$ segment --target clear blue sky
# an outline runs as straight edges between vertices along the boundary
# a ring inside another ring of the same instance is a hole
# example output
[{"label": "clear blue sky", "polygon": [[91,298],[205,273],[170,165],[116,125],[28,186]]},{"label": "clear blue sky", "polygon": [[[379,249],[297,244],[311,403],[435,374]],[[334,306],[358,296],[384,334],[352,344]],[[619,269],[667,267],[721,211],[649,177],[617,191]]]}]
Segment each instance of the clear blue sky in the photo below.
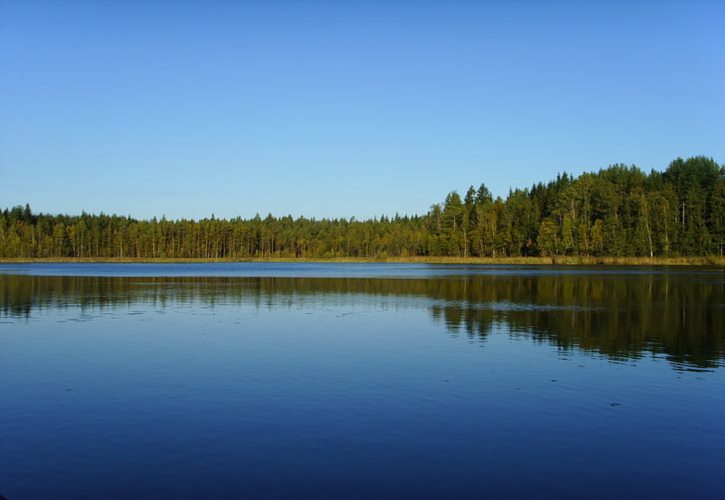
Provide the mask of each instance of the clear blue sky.
[{"label": "clear blue sky", "polygon": [[422,213],[451,190],[485,182],[495,194],[505,196],[510,186],[526,187],[564,171],[577,174],[619,162],[662,170],[675,156],[707,155],[725,163],[725,3],[721,1],[485,2],[402,1],[278,2],[64,1],[0,0],[0,207],[30,203],[34,210],[55,213],[102,212],[145,217],[179,217],[278,215],[365,218],[383,213]]}]

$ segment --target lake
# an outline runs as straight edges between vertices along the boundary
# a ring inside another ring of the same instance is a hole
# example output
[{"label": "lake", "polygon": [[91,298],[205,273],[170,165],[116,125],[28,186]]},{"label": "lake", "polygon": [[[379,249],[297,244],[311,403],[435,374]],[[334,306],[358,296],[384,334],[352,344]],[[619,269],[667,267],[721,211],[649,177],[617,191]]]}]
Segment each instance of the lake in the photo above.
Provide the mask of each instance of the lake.
[{"label": "lake", "polygon": [[725,273],[723,269],[663,268],[467,266],[411,264],[238,264],[0,264],[0,493],[10,500],[42,498],[323,498],[618,497],[725,498]]}]

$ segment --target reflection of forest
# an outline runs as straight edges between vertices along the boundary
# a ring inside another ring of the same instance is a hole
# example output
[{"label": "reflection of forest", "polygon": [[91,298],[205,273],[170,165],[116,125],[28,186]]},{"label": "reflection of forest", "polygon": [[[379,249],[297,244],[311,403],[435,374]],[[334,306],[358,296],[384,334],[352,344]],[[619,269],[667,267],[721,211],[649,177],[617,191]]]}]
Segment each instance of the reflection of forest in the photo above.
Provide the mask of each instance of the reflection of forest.
[{"label": "reflection of forest", "polygon": [[719,366],[725,356],[725,283],[721,274],[577,274],[573,273],[532,276],[485,276],[427,279],[291,278],[137,278],[0,276],[0,316],[29,316],[33,311],[71,306],[90,307],[111,307],[144,303],[158,305],[200,302],[206,304],[251,304],[262,305],[280,302],[303,306],[308,301],[354,304],[350,295],[386,296],[393,298],[426,298],[433,317],[443,321],[450,332],[485,337],[496,323],[507,327],[513,335],[524,335],[565,348],[575,347],[599,352],[615,358],[635,358],[647,353],[664,353],[673,362],[684,366],[705,368]]}]

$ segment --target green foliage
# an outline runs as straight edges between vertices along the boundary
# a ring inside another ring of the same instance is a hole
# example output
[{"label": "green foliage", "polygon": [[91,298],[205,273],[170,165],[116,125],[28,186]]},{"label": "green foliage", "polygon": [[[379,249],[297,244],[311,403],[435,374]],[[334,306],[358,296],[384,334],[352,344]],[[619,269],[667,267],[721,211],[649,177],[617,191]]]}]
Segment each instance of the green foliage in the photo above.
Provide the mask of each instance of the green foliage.
[{"label": "green foliage", "polygon": [[461,257],[554,256],[695,256],[722,255],[725,251],[725,167],[706,157],[674,160],[665,171],[646,174],[634,166],[617,165],[575,178],[564,173],[549,183],[511,191],[506,199],[494,198],[484,184],[467,190],[464,199],[455,191],[448,194],[442,204],[433,204],[426,215],[385,217],[362,221],[351,219],[314,219],[271,216],[250,218],[186,220],[138,220],[118,216],[81,214],[77,216],[34,214],[28,205],[0,211],[0,258],[233,258],[366,258],[432,256]]}]

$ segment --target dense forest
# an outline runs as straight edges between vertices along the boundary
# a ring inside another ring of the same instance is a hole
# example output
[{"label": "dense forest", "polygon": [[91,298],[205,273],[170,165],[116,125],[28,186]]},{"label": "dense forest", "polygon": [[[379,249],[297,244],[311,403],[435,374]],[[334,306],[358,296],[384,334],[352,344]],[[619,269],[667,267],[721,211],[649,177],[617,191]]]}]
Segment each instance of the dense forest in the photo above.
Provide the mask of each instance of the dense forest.
[{"label": "dense forest", "polygon": [[484,184],[469,188],[463,197],[454,190],[423,215],[374,218],[370,220],[272,217],[189,220],[138,220],[128,217],[101,214],[61,215],[34,214],[29,206],[6,209],[0,215],[0,258],[202,258],[229,259],[285,257],[298,258],[371,258],[429,256],[471,257],[552,256],[695,256],[722,255],[725,250],[725,168],[706,156],[674,160],[665,171],[644,172],[635,166],[614,165],[595,173],[584,173],[576,178],[566,173],[547,183],[510,191],[506,199],[493,197]]}]

